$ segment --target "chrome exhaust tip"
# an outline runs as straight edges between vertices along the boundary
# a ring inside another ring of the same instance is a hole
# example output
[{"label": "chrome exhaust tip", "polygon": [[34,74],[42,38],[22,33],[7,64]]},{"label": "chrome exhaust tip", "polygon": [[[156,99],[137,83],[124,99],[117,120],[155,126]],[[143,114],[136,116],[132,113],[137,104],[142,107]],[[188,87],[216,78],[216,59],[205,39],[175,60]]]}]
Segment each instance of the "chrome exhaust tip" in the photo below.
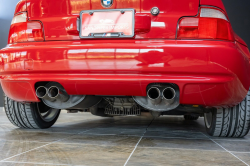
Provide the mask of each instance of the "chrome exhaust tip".
[{"label": "chrome exhaust tip", "polygon": [[162,93],[164,103],[167,105],[169,105],[173,103],[174,103],[176,95],[176,93],[175,89],[171,88],[172,87],[168,87],[164,89]]},{"label": "chrome exhaust tip", "polygon": [[52,102],[56,99],[54,99],[49,97],[48,94],[48,89],[46,87],[42,86],[41,86],[37,88],[36,91],[36,96],[41,99],[48,100]]},{"label": "chrome exhaust tip", "polygon": [[[153,84],[149,84],[147,87],[146,91],[147,95],[145,96],[133,96],[134,101],[141,106],[146,109],[152,112],[164,112],[176,109],[180,104],[180,93],[179,86],[173,83],[155,83]],[[154,114],[154,116],[157,116],[162,114]]]},{"label": "chrome exhaust tip", "polygon": [[47,93],[47,88],[43,86],[41,86],[37,88],[36,91],[36,95],[38,98],[42,98],[46,97]]},{"label": "chrome exhaust tip", "polygon": [[64,102],[68,101],[70,97],[64,90],[59,88],[56,86],[51,86],[48,90],[48,96],[53,99],[58,99],[62,101],[63,102]]},{"label": "chrome exhaust tip", "polygon": [[[61,84],[57,82],[49,82],[42,88],[40,88],[36,89],[39,96],[42,97],[41,100],[44,104],[51,108],[57,109],[76,110],[85,110],[94,106],[99,103],[102,99],[102,97],[101,96],[97,96],[77,95],[69,95]],[[46,93],[45,97],[44,94],[44,93]],[[45,86],[45,90],[44,88]]]},{"label": "chrome exhaust tip", "polygon": [[161,98],[161,93],[159,89],[160,88],[154,87],[152,87],[148,90],[147,94],[148,98],[149,98],[153,105],[156,105],[160,103],[162,99]]}]

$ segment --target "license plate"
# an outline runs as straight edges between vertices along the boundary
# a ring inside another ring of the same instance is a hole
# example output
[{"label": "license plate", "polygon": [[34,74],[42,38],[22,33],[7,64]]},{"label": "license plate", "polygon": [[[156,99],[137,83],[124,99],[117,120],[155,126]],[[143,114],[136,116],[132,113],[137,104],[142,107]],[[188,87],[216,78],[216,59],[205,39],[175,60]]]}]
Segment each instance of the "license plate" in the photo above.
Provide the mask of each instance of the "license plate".
[{"label": "license plate", "polygon": [[80,38],[119,38],[134,37],[134,23],[135,25],[134,17],[135,19],[134,13],[135,13],[134,9],[113,9],[109,10],[93,10],[81,11],[80,16]]}]

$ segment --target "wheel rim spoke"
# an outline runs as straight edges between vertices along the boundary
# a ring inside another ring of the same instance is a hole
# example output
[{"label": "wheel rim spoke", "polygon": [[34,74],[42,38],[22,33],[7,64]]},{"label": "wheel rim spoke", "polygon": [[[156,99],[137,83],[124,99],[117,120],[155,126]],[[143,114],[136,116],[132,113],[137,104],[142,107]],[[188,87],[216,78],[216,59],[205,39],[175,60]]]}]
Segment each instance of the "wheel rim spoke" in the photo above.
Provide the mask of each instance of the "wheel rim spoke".
[{"label": "wheel rim spoke", "polygon": [[41,112],[38,105],[37,105],[40,117],[44,120],[44,121],[49,122],[53,121],[56,116],[57,116],[59,111],[61,110],[58,109],[50,108],[46,111],[42,113],[41,114],[42,110]]},{"label": "wheel rim spoke", "polygon": [[205,121],[207,128],[210,128],[212,123],[212,112],[208,112],[210,113],[205,113],[204,115]]}]

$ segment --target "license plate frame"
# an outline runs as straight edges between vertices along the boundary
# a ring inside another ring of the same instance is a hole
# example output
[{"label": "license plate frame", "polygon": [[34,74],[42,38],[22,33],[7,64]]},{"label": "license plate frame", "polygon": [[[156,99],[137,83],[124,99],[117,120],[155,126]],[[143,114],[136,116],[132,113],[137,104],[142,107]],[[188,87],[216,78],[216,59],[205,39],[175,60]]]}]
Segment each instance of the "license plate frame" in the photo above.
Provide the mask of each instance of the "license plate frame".
[{"label": "license plate frame", "polygon": [[[84,10],[80,12],[80,18],[79,33],[79,37],[82,39],[103,38],[101,39],[110,38],[133,38],[135,34],[135,10],[133,9],[108,9],[104,10]],[[112,20],[113,19],[107,18],[100,18],[105,21],[107,21],[106,22],[102,22],[98,24],[86,24],[85,22],[83,26],[83,19],[87,18],[92,19],[97,19],[92,22],[96,22],[99,18],[98,16],[102,13],[106,14],[107,15],[111,15],[111,12],[113,12],[113,16],[114,18],[116,14],[117,16],[120,11],[120,15],[119,19],[124,18],[125,18],[130,21],[126,23],[119,23],[121,24],[113,23],[105,23],[110,20]],[[98,27],[97,29],[105,28],[107,29],[113,27],[113,31],[117,26],[117,30],[120,26],[120,28],[127,29],[128,32],[123,32],[119,30],[113,32],[107,31],[106,32],[101,30],[90,32],[97,27]],[[132,16],[131,20],[130,20],[125,17],[130,17],[128,16]],[[98,18],[94,18],[95,15]],[[129,27],[129,29],[127,28],[123,28],[125,27]]]}]

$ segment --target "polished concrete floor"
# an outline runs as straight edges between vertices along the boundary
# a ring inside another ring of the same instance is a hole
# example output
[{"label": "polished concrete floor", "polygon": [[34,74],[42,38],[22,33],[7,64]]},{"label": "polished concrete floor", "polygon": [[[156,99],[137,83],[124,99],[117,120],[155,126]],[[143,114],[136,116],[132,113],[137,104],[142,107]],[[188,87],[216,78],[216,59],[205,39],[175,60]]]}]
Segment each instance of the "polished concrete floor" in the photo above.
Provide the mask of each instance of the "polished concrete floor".
[{"label": "polished concrete floor", "polygon": [[18,129],[11,124],[6,117],[2,108],[0,111],[0,166],[11,165],[25,166],[42,165],[89,165],[108,166],[112,165],[119,166],[125,165],[129,166],[140,165],[196,165],[200,166],[209,165],[230,165],[237,166],[250,164],[250,134],[243,139],[236,139],[214,138],[209,136],[205,133],[203,119],[202,117],[197,121],[186,121],[181,117],[164,117],[153,119],[150,117],[130,117],[100,118],[87,113],[67,114],[64,110],[61,114],[57,122],[52,128],[44,130],[30,130]]}]

